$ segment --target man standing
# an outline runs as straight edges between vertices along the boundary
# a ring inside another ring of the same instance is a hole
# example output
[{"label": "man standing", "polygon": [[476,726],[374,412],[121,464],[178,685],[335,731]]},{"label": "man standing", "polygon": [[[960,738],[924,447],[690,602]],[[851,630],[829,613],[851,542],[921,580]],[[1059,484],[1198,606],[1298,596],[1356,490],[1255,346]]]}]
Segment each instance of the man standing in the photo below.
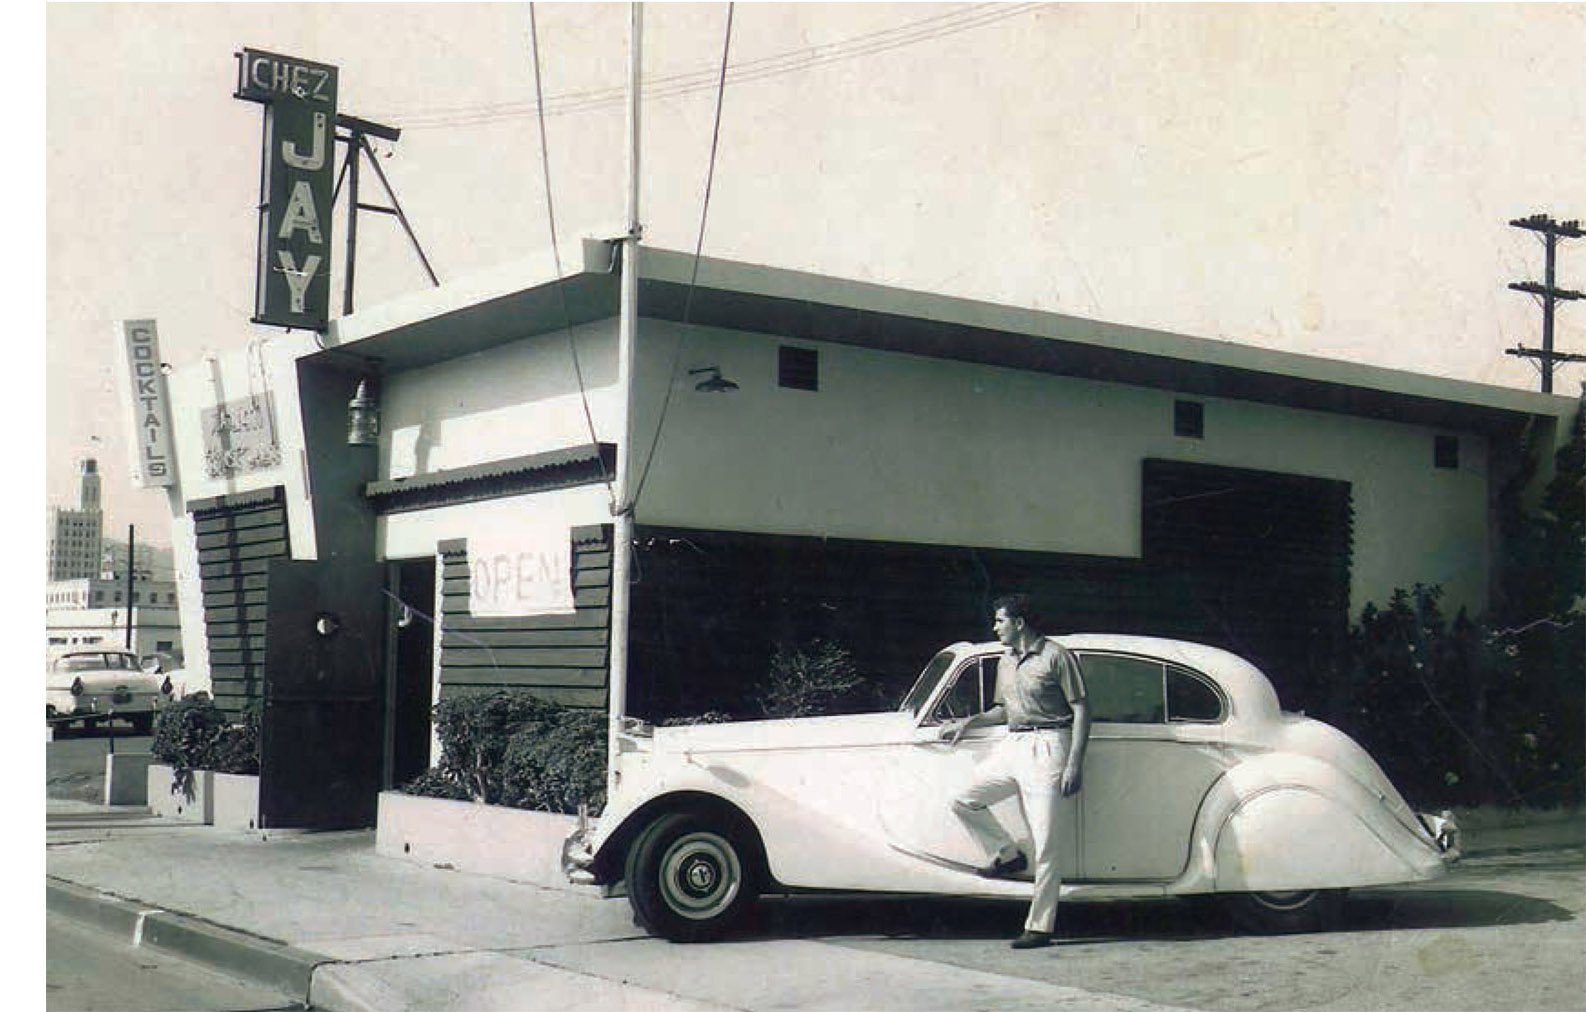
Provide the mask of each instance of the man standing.
[{"label": "man standing", "polygon": [[985,877],[1011,876],[1025,869],[1029,863],[988,807],[1017,793],[1034,845],[1034,895],[1023,933],[1010,944],[1018,950],[1051,944],[1061,883],[1058,867],[1056,822],[1059,800],[1079,792],[1090,721],[1083,676],[1073,654],[1041,633],[1026,594],[1014,594],[994,601],[994,631],[1007,650],[999,662],[994,704],[981,713],[943,726],[941,736],[955,745],[969,728],[1007,723],[1009,733],[978,766],[975,781],[952,801],[952,809],[987,852],[990,863],[979,871]]}]

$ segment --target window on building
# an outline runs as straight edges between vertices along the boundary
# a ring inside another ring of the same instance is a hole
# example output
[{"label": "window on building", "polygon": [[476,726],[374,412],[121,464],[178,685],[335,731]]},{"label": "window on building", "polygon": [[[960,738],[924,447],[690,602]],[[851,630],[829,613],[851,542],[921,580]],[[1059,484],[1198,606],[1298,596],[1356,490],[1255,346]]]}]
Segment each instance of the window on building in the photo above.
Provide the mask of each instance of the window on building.
[{"label": "window on building", "polygon": [[779,386],[784,388],[815,391],[819,389],[819,367],[817,350],[784,345],[779,348],[778,375]]},{"label": "window on building", "polygon": [[1434,452],[1434,464],[1437,469],[1459,469],[1459,442],[1457,436],[1447,435],[1437,435],[1435,439]]},{"label": "window on building", "polygon": [[1174,434],[1179,437],[1196,438],[1204,438],[1204,406],[1202,402],[1185,400],[1176,400],[1174,404]]},{"label": "window on building", "polygon": [[165,640],[156,640],[155,650],[158,652],[168,652],[172,650],[173,645],[173,641]]}]

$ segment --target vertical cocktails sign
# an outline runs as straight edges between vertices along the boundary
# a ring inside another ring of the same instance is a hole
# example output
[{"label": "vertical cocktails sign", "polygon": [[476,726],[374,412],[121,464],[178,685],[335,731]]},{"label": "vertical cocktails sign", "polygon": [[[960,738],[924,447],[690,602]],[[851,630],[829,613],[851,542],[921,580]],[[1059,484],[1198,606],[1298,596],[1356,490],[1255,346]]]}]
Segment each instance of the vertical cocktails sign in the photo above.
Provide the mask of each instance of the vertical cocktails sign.
[{"label": "vertical cocktails sign", "polygon": [[329,321],[330,216],[333,195],[337,76],[336,67],[244,48],[238,55],[238,79],[235,97],[264,105],[264,141],[254,322],[322,331]]},{"label": "vertical cocktails sign", "polygon": [[117,331],[127,366],[128,384],[123,388],[131,396],[128,404],[130,408],[134,478],[142,487],[162,487],[174,484],[174,456],[168,392],[160,356],[155,320],[124,320]]}]

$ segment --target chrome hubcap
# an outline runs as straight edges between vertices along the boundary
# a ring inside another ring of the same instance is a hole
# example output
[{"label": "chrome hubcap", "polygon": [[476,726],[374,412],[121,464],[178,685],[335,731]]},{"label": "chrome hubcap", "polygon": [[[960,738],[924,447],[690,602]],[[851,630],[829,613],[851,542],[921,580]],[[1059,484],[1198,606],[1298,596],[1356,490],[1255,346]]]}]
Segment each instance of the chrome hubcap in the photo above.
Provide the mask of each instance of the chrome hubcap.
[{"label": "chrome hubcap", "polygon": [[700,920],[716,916],[728,908],[739,893],[742,879],[742,869],[736,851],[727,840],[712,832],[693,832],[680,837],[668,847],[662,858],[659,878],[662,895],[668,907],[683,917]]}]

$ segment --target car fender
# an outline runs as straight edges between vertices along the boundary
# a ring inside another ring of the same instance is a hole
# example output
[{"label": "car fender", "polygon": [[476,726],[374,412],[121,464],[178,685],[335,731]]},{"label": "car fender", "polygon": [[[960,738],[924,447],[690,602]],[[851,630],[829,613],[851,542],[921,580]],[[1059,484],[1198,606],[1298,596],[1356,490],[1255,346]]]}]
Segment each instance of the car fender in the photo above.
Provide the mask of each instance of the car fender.
[{"label": "car fender", "polygon": [[1389,799],[1325,762],[1303,755],[1272,753],[1246,760],[1227,771],[1210,790],[1199,814],[1190,864],[1175,892],[1273,891],[1364,886],[1430,879],[1445,871],[1436,843],[1425,833],[1405,824],[1395,813]]},{"label": "car fender", "polygon": [[716,804],[730,805],[754,826],[770,878],[776,885],[791,889],[893,891],[995,896],[1026,896],[1031,888],[1026,882],[986,880],[912,856],[890,845],[875,826],[840,821],[785,793],[755,782],[737,771],[725,758],[697,755],[680,764],[667,763],[662,768],[624,766],[618,796],[601,816],[590,841],[596,882],[612,882],[622,878],[625,849],[656,813],[681,807]]}]

